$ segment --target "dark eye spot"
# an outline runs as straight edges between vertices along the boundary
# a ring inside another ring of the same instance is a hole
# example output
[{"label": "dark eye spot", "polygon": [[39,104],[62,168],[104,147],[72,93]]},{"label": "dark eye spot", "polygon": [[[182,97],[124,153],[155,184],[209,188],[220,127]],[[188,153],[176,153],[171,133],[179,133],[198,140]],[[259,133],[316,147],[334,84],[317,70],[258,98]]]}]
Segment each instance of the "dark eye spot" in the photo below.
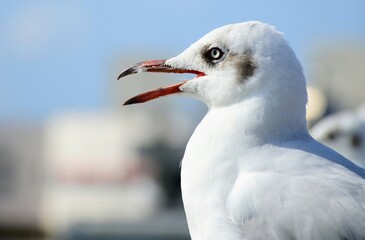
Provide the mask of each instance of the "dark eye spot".
[{"label": "dark eye spot", "polygon": [[244,56],[242,60],[241,70],[242,68],[241,74],[244,80],[250,77],[254,74],[256,68],[257,68],[253,60],[252,54],[249,50]]},{"label": "dark eye spot", "polygon": [[231,53],[229,57],[231,57],[232,62],[234,63],[237,70],[238,70],[237,74],[238,74],[237,78],[240,83],[241,81],[241,83],[245,81],[255,74],[255,72],[258,67],[258,66],[254,58],[254,56],[251,50],[247,49],[243,54],[239,54],[235,53],[236,54]]},{"label": "dark eye spot", "polygon": [[360,146],[362,143],[362,139],[360,135],[356,134],[354,134],[351,138],[351,145],[355,148],[360,147]]},{"label": "dark eye spot", "polygon": [[214,47],[209,49],[204,53],[204,57],[209,63],[213,63],[214,64],[219,62],[223,60],[226,54],[225,55],[225,51],[217,47]]}]

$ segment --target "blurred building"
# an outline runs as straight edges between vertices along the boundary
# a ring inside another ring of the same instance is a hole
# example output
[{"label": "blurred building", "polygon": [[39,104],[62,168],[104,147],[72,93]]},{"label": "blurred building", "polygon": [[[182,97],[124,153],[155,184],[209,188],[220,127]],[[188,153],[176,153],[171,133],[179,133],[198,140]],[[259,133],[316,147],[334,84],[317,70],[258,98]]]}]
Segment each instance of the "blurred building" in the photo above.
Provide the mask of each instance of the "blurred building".
[{"label": "blurred building", "polygon": [[34,123],[14,122],[0,123],[0,237],[2,240],[5,236],[10,237],[15,235],[20,236],[27,236],[29,235],[39,237],[44,235],[39,227],[40,196],[43,189],[43,177],[44,171],[41,151],[42,149],[42,127]]},{"label": "blurred building", "polygon": [[[124,108],[117,112],[112,111],[96,112],[72,112],[53,115],[43,126],[16,124],[3,125],[0,129],[0,238],[14,236],[35,237],[67,235],[71,240],[83,236],[87,239],[91,239],[97,234],[112,238],[116,236],[148,236],[152,233],[156,236],[164,236],[168,238],[186,239],[188,235],[184,213],[181,207],[179,167],[183,152],[184,145],[179,145],[185,137],[181,135],[184,126],[178,129],[167,122],[178,117],[173,115],[168,121],[160,121],[141,111]],[[142,233],[136,226],[143,227]],[[182,122],[178,118],[175,123]]]},{"label": "blurred building", "polygon": [[73,113],[56,115],[49,120],[45,128],[44,151],[46,179],[42,202],[42,222],[45,227],[53,232],[63,231],[75,224],[86,223],[125,222],[137,221],[145,218],[156,212],[163,201],[162,190],[153,177],[153,170],[149,168],[139,151],[140,146],[148,145],[156,137],[155,132],[148,131],[148,127],[151,123],[149,117],[141,113],[122,112],[125,114],[107,113]]}]

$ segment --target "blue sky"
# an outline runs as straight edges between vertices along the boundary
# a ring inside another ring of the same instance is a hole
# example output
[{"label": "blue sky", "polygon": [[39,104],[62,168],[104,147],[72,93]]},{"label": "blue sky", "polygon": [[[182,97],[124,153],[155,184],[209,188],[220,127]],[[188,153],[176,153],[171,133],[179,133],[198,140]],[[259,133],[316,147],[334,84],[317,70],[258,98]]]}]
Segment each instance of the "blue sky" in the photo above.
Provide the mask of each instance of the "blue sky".
[{"label": "blue sky", "polygon": [[[153,0],[155,1],[4,1],[0,9],[0,120],[44,120],[53,112],[78,109],[85,110],[99,110],[105,108],[108,91],[109,81],[115,81],[116,72],[110,67],[119,58],[133,54],[133,50],[156,52],[156,58],[167,58],[166,53],[177,54],[212,29],[226,24],[251,20],[259,20],[274,25],[283,32],[305,67],[309,51],[313,45],[320,41],[328,39],[358,39],[365,40],[365,19],[364,15],[365,1],[343,1],[317,0],[297,1],[288,0],[274,1],[198,1],[194,0],[176,1]],[[121,95],[121,100],[129,97]]]}]

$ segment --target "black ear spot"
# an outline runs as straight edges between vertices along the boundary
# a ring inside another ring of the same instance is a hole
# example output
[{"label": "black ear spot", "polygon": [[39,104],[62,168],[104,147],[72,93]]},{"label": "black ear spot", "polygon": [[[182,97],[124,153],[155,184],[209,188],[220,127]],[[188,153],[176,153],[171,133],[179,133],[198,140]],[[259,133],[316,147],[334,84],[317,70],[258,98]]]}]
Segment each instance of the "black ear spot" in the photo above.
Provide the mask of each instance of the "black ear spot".
[{"label": "black ear spot", "polygon": [[254,61],[252,52],[250,51],[246,51],[242,58],[242,61],[240,62],[241,74],[242,79],[244,80],[252,76],[254,73],[257,67]]}]

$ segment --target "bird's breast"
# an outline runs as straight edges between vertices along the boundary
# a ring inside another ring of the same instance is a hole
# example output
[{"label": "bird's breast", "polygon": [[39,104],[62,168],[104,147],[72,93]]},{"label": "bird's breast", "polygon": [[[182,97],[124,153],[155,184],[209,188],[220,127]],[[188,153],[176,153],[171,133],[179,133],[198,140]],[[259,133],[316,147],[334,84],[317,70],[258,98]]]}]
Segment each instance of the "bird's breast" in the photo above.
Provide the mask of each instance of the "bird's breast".
[{"label": "bird's breast", "polygon": [[[231,227],[228,223],[229,221],[227,214],[227,198],[234,185],[238,170],[238,162],[237,155],[233,153],[230,144],[219,138],[219,133],[202,131],[204,129],[197,129],[187,145],[181,168],[181,181],[183,200],[190,231],[192,235],[192,239],[228,239],[224,234],[219,238],[213,238],[211,229],[218,229],[223,227],[227,229]],[[229,237],[230,240],[236,238]],[[213,234],[221,234],[216,232]]]}]

